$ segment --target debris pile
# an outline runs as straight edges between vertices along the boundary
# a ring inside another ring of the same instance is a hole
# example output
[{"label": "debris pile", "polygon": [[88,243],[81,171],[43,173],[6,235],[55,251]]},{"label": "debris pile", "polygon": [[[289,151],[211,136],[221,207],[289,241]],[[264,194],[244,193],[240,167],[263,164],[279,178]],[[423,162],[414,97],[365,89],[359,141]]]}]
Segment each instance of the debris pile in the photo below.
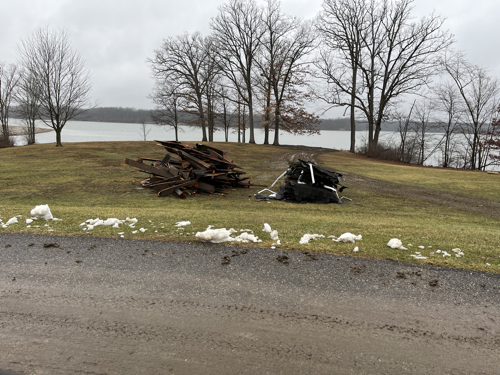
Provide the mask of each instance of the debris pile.
[{"label": "debris pile", "polygon": [[[304,161],[299,159],[298,162],[290,162],[289,167],[270,187],[262,190],[254,196],[257,200],[263,200],[271,199],[292,201],[302,203],[341,203],[342,199],[351,200],[345,197],[339,197],[338,193],[343,191],[346,187],[338,182],[343,179],[341,174],[320,166],[310,161]],[[277,192],[270,190],[278,181],[278,180],[285,175],[285,185],[281,185]],[[267,190],[272,194],[261,194]]]},{"label": "debris pile", "polygon": [[[137,161],[125,159],[125,163],[151,175],[141,182],[142,186],[154,189],[159,197],[175,194],[184,200],[189,195],[200,192],[221,194],[225,189],[237,187],[251,187],[250,177],[242,177],[245,173],[226,156],[225,152],[203,144],[198,144],[194,147],[173,141],[156,141],[158,145],[164,147],[168,152],[162,160],[138,157]],[[178,158],[172,157],[170,153],[175,154]]]}]

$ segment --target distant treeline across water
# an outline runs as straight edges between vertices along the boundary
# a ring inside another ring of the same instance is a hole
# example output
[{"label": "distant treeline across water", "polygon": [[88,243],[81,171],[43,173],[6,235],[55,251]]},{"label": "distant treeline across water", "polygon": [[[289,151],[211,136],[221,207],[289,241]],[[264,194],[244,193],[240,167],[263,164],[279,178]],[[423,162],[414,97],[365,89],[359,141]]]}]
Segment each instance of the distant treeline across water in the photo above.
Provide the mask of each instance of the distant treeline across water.
[{"label": "distant treeline across water", "polygon": [[[151,123],[150,114],[151,110],[119,107],[96,107],[88,110],[83,114],[73,120],[78,121],[105,122],[114,123]],[[337,118],[335,119],[321,119],[321,123],[316,127],[320,130],[335,130],[350,131],[350,122],[349,118]],[[399,126],[395,123],[383,123],[383,130],[390,131],[395,131]],[[196,119],[196,116],[184,112],[181,117],[184,124]],[[358,122],[356,126],[356,130],[361,131],[367,131],[367,123]],[[261,119],[257,114],[255,117],[255,124],[256,128],[261,128]],[[14,109],[12,117],[16,118]]]},{"label": "distant treeline across water", "polygon": [[[115,107],[97,107],[89,110],[83,115],[76,119],[80,121],[127,123],[150,123],[150,111],[148,110],[131,108]],[[350,130],[350,122],[348,118],[339,118],[337,119],[322,119],[320,124],[316,127],[321,130]],[[182,118],[184,122],[188,122],[191,116],[193,121],[197,118],[193,115],[187,114],[183,114]],[[256,127],[260,127],[260,117],[255,115],[256,123]],[[358,124],[359,130],[366,130],[365,124]]]}]

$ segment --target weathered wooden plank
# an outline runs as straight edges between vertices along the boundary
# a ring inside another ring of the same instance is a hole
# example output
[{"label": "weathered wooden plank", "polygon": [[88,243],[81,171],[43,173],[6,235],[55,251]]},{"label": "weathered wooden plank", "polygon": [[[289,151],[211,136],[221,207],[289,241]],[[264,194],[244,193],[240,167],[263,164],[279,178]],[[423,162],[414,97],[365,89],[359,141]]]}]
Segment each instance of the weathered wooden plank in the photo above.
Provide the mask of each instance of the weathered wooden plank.
[{"label": "weathered wooden plank", "polygon": [[177,189],[184,187],[192,186],[196,184],[196,181],[192,180],[188,180],[176,185],[171,186],[158,192],[158,196],[160,197],[168,195],[173,193]]},{"label": "weathered wooden plank", "polygon": [[167,170],[166,169],[158,168],[149,164],[140,162],[126,158],[125,163],[131,166],[142,170],[147,172],[169,178],[171,177],[175,177],[175,175],[174,175]]}]

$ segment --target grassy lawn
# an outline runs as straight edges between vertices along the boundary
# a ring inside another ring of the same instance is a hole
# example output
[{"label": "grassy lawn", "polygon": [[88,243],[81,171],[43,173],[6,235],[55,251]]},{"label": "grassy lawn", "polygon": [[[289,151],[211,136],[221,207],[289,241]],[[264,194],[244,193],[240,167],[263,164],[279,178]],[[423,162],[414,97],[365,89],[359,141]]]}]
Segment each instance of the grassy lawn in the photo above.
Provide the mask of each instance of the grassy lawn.
[{"label": "grassy lawn", "polygon": [[329,154],[322,157],[321,161],[327,163],[335,163],[337,169],[344,171],[361,175],[368,177],[390,181],[398,183],[423,187],[465,195],[475,196],[500,202],[500,193],[498,189],[500,186],[500,175],[491,175],[483,172],[426,167],[412,166],[366,158],[366,157],[342,152],[342,153]]},{"label": "grassy lawn", "polygon": [[[138,238],[155,240],[198,241],[193,235],[209,226],[253,230],[263,241],[257,244],[239,244],[243,246],[271,247],[274,241],[262,229],[265,222],[278,231],[283,249],[338,254],[430,264],[495,272],[500,272],[500,219],[471,213],[400,196],[384,194],[352,186],[343,193],[356,204],[336,205],[297,204],[284,202],[256,202],[252,196],[263,187],[242,188],[228,191],[228,195],[195,195],[183,200],[173,197],[158,198],[148,190],[133,190],[146,175],[124,164],[124,159],[142,157],[161,158],[167,153],[153,142],[102,142],[98,143],[66,143],[62,148],[46,145],[26,146],[0,150],[0,218],[5,222],[13,216],[20,215],[19,223],[0,229],[0,233],[28,233],[112,237]],[[457,171],[397,165],[363,158],[344,152],[331,152],[315,158],[319,164],[333,169],[379,179],[480,197],[500,202],[500,176],[477,172]],[[289,158],[296,154],[307,160],[311,150],[299,147],[279,147],[229,143],[214,143],[213,146],[229,152],[228,156],[252,177],[254,184],[270,185],[287,167]],[[139,221],[135,229],[122,225],[119,229],[100,226],[86,233],[79,224],[90,218],[106,219],[113,217],[123,219],[135,216]],[[317,239],[306,245],[300,245],[298,240],[306,233],[340,236],[344,231],[363,235],[363,239],[355,244],[337,243],[328,238]],[[30,210],[39,204],[48,204],[54,216],[63,221],[33,222],[31,228],[26,228],[25,219],[30,217]],[[405,245],[413,244],[408,251],[390,249],[385,244],[393,237],[401,239]],[[180,230],[174,226],[176,221],[190,220],[192,225]],[[417,251],[430,258],[426,260],[414,260],[411,256]],[[451,248],[460,248],[466,255],[457,259]],[[438,249],[446,251],[453,256],[430,255]],[[132,231],[142,227],[148,231],[133,234]],[[359,246],[359,252],[353,253],[354,246]],[[423,250],[416,246],[426,246]]]}]

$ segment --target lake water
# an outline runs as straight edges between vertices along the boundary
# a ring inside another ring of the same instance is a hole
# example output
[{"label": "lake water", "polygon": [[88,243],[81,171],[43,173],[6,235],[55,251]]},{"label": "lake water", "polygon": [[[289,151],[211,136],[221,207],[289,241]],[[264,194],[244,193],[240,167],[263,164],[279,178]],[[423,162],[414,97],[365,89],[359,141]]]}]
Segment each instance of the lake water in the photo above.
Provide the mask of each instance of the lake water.
[{"label": "lake water", "polygon": [[[63,129],[61,137],[63,144],[69,142],[127,141],[139,141],[144,140],[141,124],[95,122],[69,121]],[[348,150],[350,145],[350,131],[332,131],[324,130],[320,135],[304,136],[296,136],[285,133],[280,133],[280,145],[300,145]],[[175,132],[169,127],[146,125],[147,141],[162,140],[166,141],[175,140]],[[188,126],[180,126],[179,141],[201,141],[202,137],[201,129]],[[42,144],[55,143],[55,132],[51,132],[36,134],[36,142]],[[262,130],[256,128],[255,135],[256,143],[262,144],[264,140],[264,134]],[[214,132],[214,142],[224,142],[224,135],[222,131]],[[360,144],[366,137],[366,132],[358,132],[357,137]],[[17,146],[26,144],[20,135],[14,139]],[[237,142],[237,134],[229,133],[229,142]],[[274,139],[274,133],[270,133],[271,143]],[[17,125],[14,119],[11,125]],[[247,130],[246,139],[248,140],[249,134]],[[44,127],[41,123],[38,127]]]},{"label": "lake water", "polygon": [[[77,142],[122,141],[140,141],[144,140],[142,124],[93,122],[69,121],[65,126],[62,132],[62,143]],[[280,133],[280,145],[299,145],[328,148],[340,150],[348,150],[350,146],[350,131],[342,131],[322,130],[320,135],[302,136],[296,136],[286,133]],[[150,125],[146,125],[146,140],[150,141],[157,140],[168,141],[175,140],[175,133],[171,127]],[[179,141],[201,141],[202,136],[201,129],[189,126],[180,126],[179,135]],[[55,132],[49,132],[36,134],[36,142],[42,144],[55,143]],[[358,131],[356,135],[356,146],[365,144],[367,137],[367,131]],[[381,139],[393,139],[398,143],[398,133],[381,131]],[[255,135],[256,143],[262,144],[264,139],[264,131],[256,128]],[[438,165],[439,153],[436,153],[424,164],[428,165]],[[221,130],[214,133],[214,142],[224,142],[224,134]],[[22,136],[15,137],[16,147],[25,144]],[[229,133],[229,142],[237,142],[237,134]],[[270,135],[271,142],[275,139],[272,131]],[[498,170],[500,167],[490,167],[489,170]],[[48,128],[40,122],[36,126]],[[11,125],[18,125],[15,120],[11,120]],[[248,141],[248,130],[246,137]]]}]

